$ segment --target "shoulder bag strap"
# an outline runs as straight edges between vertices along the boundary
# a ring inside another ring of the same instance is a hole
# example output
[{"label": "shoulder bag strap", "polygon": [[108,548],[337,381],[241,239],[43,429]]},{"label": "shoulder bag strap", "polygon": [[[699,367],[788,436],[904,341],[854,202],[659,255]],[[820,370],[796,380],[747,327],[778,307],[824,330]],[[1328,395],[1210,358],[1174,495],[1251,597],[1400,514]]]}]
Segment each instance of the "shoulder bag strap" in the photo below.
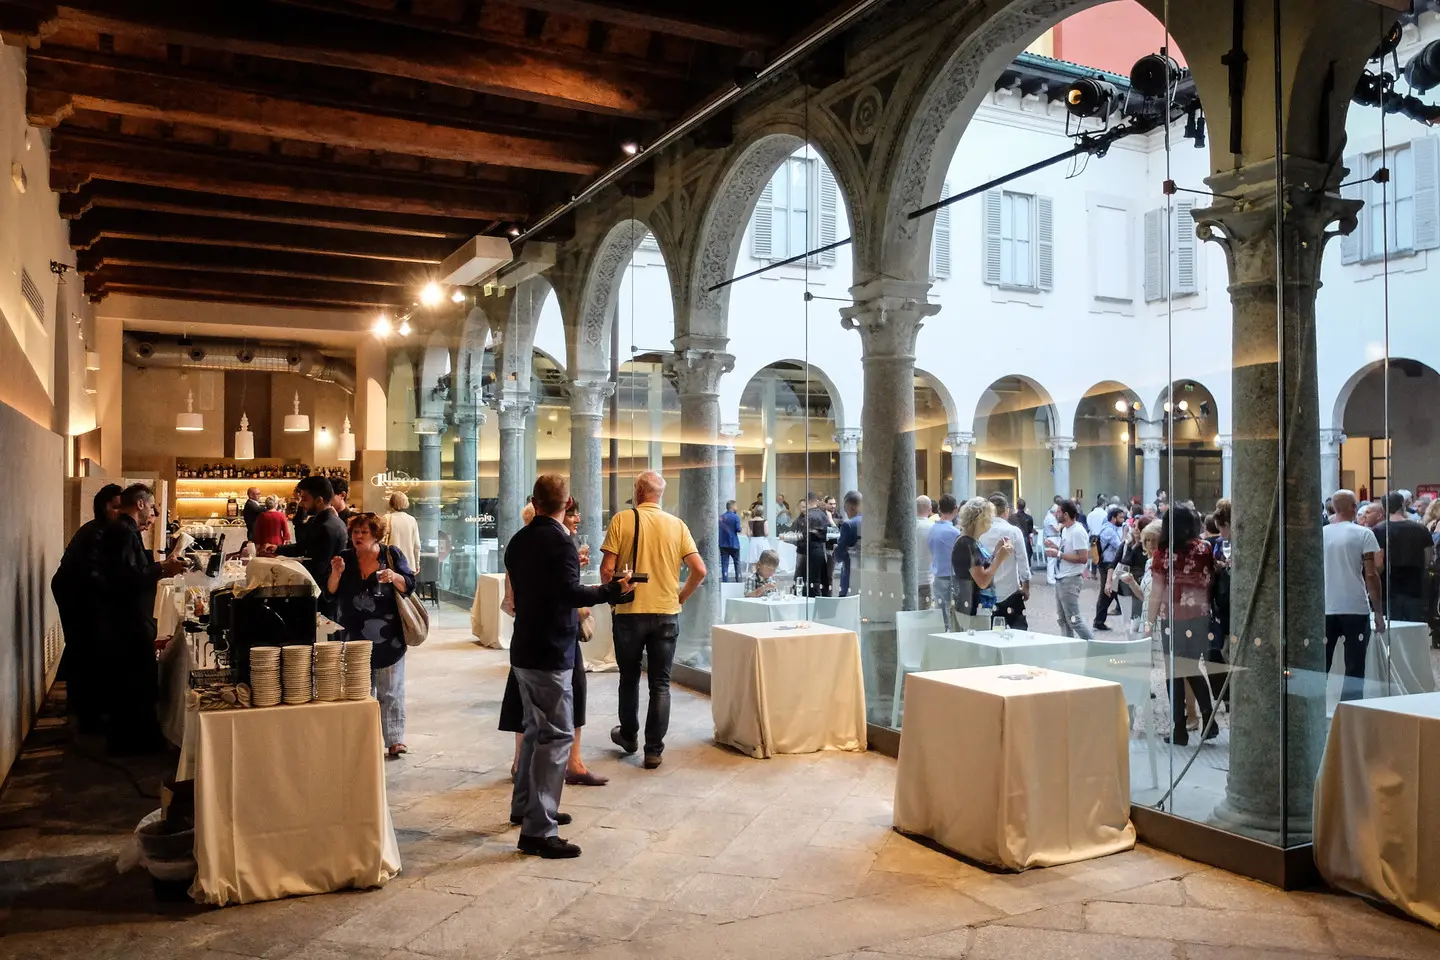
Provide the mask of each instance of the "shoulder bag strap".
[{"label": "shoulder bag strap", "polygon": [[634,516],[635,531],[632,546],[632,562],[630,567],[631,573],[638,572],[638,545],[640,538],[641,524],[638,506],[632,509]]}]

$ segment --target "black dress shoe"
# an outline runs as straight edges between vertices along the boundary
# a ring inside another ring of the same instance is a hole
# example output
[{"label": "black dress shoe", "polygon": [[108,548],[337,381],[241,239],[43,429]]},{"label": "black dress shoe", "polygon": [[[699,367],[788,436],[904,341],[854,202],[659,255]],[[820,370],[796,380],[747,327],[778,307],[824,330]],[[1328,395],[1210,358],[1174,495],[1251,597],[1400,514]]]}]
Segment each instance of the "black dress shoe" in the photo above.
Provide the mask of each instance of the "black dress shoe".
[{"label": "black dress shoe", "polygon": [[623,737],[621,726],[617,725],[611,729],[610,737],[613,743],[621,749],[623,755],[627,755],[635,753],[639,747],[636,739],[630,739],[628,740]]},{"label": "black dress shoe", "polygon": [[656,769],[662,764],[662,756],[660,753],[647,751],[644,756],[643,765],[644,769]]},{"label": "black dress shoe", "polygon": [[[571,824],[573,819],[570,814],[562,812],[556,813],[556,820],[557,824],[562,826]],[[519,818],[511,817],[509,822],[513,825],[520,825],[523,821],[523,817]]]},{"label": "black dress shoe", "polygon": [[1093,630],[1104,631],[1110,631],[1111,629],[1108,625],[1100,623],[1092,624]]},{"label": "black dress shoe", "polygon": [[1187,730],[1183,728],[1179,728],[1170,735],[1163,738],[1166,743],[1181,747],[1188,746],[1189,739]]},{"label": "black dress shoe", "polygon": [[518,849],[524,854],[540,856],[545,859],[565,859],[578,857],[581,853],[580,847],[557,836],[537,837],[529,837],[521,835],[518,842]]}]

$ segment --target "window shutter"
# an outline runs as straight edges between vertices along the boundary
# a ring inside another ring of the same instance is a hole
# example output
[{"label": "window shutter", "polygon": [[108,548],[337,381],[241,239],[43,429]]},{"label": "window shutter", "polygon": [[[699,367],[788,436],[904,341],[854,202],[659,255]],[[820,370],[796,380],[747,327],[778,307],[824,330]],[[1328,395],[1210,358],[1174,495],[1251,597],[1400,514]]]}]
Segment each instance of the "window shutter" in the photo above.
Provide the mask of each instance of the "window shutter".
[{"label": "window shutter", "polygon": [[752,216],[752,255],[758,259],[772,259],[773,182],[767,182],[761,193]]},{"label": "window shutter", "polygon": [[1414,173],[1414,206],[1415,222],[1414,249],[1421,250],[1440,248],[1440,140],[1433,135],[1414,139],[1411,144]]},{"label": "window shutter", "polygon": [[[1359,262],[1362,257],[1364,225],[1362,209],[1361,218],[1356,227],[1350,234],[1341,238],[1341,257],[1343,265]],[[1348,168],[1347,179],[1355,180],[1364,176],[1365,166],[1364,157],[1358,153],[1344,157],[1343,164]],[[1362,201],[1364,197],[1364,182],[1342,185],[1341,194],[1344,199]]]},{"label": "window shutter", "polygon": [[1164,299],[1165,295],[1164,212],[1163,208],[1147,211],[1144,220],[1144,293],[1146,302],[1151,302]]},{"label": "window shutter", "polygon": [[1053,289],[1054,276],[1053,229],[1053,201],[1050,197],[1037,195],[1035,199],[1037,206],[1037,252],[1037,265],[1036,273],[1038,290],[1048,291]]},{"label": "window shutter", "polygon": [[[949,278],[951,274],[951,206],[945,206],[936,211],[933,225],[932,248],[932,276],[939,278]],[[942,197],[950,196],[950,185],[947,181],[942,188]]]},{"label": "window shutter", "polygon": [[[820,217],[819,245],[823,246],[835,243],[837,239],[838,197],[838,189],[833,174],[823,162],[818,164],[819,170],[819,195]],[[837,262],[836,250],[829,250],[820,255],[820,262],[829,267]]]},{"label": "window shutter", "polygon": [[1175,203],[1176,235],[1176,258],[1173,291],[1175,295],[1191,295],[1198,293],[1197,256],[1197,237],[1192,213],[1194,202],[1189,200],[1182,200]]},{"label": "window shutter", "polygon": [[984,194],[983,225],[984,268],[984,283],[998,286],[1001,282],[1001,249],[1002,245],[1001,228],[1003,195],[1001,190],[990,190]]}]

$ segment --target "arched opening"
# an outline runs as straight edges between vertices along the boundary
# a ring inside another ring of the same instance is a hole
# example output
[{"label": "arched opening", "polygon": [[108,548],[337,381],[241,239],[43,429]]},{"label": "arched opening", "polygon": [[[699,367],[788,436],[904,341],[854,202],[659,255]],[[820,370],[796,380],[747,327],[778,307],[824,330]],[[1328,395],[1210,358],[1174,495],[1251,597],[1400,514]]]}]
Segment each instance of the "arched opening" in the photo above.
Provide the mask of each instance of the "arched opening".
[{"label": "arched opening", "polygon": [[916,456],[916,495],[925,495],[935,501],[954,488],[955,465],[953,459],[955,455],[950,440],[955,421],[953,404],[948,393],[938,379],[926,372],[917,370],[914,380],[915,402],[914,428]]},{"label": "arched opening", "polygon": [[1150,413],[1158,428],[1155,435],[1165,442],[1165,452],[1161,455],[1159,488],[1166,492],[1171,502],[1193,502],[1201,512],[1210,512],[1224,494],[1222,452],[1217,442],[1220,421],[1216,402],[1210,389],[1191,379],[1176,382],[1173,391],[1162,391]]},{"label": "arched opening", "polygon": [[1137,459],[1140,453],[1138,423],[1146,414],[1141,399],[1135,391],[1116,381],[1104,381],[1091,387],[1077,406],[1072,435],[1077,447],[1072,453],[1071,477],[1075,488],[1085,491],[1087,497],[1102,495],[1117,496],[1126,501],[1139,494]]},{"label": "arched opening", "polygon": [[1340,452],[1339,486],[1356,491],[1363,500],[1377,498],[1395,490],[1407,490],[1413,493],[1438,493],[1434,465],[1440,458],[1440,432],[1436,428],[1432,412],[1440,402],[1440,373],[1427,364],[1412,359],[1390,359],[1387,382],[1386,362],[1373,363],[1355,374],[1337,404],[1336,421],[1347,438]]},{"label": "arched opening", "polygon": [[630,495],[630,482],[641,471],[654,470],[669,478],[662,506],[671,512],[678,508],[679,486],[674,480],[679,468],[681,421],[679,396],[673,381],[666,373],[663,354],[647,351],[620,365],[611,413],[602,427],[602,436],[608,443],[609,454],[604,471],[605,476],[614,481],[610,489],[619,500],[610,507],[612,512],[625,509]]},{"label": "arched opening", "polygon": [[737,500],[743,509],[763,505],[768,529],[778,536],[787,533],[796,517],[799,502],[811,491],[838,498],[843,497],[841,448],[835,437],[837,404],[829,378],[813,367],[797,361],[780,361],[763,367],[747,383],[741,395],[735,463]]},{"label": "arched opening", "polygon": [[1050,396],[1034,381],[1019,375],[1003,377],[992,382],[981,396],[975,414],[976,491],[979,496],[1000,491],[1013,503],[1021,497],[1037,503],[1047,502],[1054,491],[1051,473],[1051,452],[1047,444],[1055,435],[1056,414]]}]

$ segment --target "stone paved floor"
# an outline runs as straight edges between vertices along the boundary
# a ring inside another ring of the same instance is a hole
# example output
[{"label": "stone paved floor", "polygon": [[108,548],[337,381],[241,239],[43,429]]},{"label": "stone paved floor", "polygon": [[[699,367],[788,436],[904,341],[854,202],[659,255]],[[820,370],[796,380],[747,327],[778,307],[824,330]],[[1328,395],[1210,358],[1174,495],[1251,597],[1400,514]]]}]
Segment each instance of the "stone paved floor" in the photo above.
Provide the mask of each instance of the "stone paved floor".
[{"label": "stone paved floor", "polygon": [[568,832],[586,851],[579,861],[542,861],[518,856],[507,820],[509,738],[493,730],[506,670],[504,655],[469,643],[463,612],[448,607],[438,619],[442,629],[409,663],[409,758],[388,765],[390,795],[405,867],[387,888],[223,909],[157,905],[142,874],[117,875],[112,863],[126,833],[147,810],[161,763],[131,766],[129,775],[80,755],[54,719],[32,736],[0,802],[0,957],[405,960],[428,958],[682,958],[686,960],[1076,957],[1185,960],[1344,957],[1434,958],[1440,955],[1440,934],[1352,898],[1321,892],[1283,893],[1147,848],[1091,862],[1015,875],[990,874],[903,838],[889,830],[894,762],[878,755],[829,754],[754,761],[713,746],[707,700],[678,689],[666,766],[652,773],[616,758],[606,739],[615,700],[615,676],[592,676],[588,762],[614,779],[608,787],[567,789],[564,805],[576,818]]}]

